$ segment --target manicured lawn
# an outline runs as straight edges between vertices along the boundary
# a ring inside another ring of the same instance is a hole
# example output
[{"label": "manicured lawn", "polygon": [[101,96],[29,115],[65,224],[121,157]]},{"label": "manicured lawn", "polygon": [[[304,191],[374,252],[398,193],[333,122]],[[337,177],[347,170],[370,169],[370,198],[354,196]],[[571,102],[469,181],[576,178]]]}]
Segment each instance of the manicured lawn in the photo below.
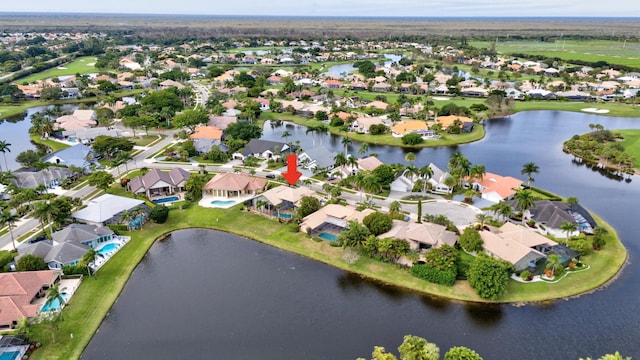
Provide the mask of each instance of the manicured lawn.
[{"label": "manicured lawn", "polygon": [[[44,344],[42,349],[35,352],[32,359],[77,359],[95,332],[122,290],[132,272],[156,239],[174,230],[188,228],[214,228],[243,236],[341,268],[385,283],[392,284],[416,291],[459,300],[482,301],[465,281],[459,281],[452,287],[435,285],[419,279],[393,265],[379,262],[362,256],[352,266],[342,259],[343,249],[330,246],[328,242],[316,242],[301,233],[291,233],[288,227],[256,214],[243,211],[241,204],[228,210],[216,209],[205,209],[195,206],[185,210],[171,210],[167,223],[160,225],[147,222],[143,230],[125,233],[133,239],[100,269],[96,278],[85,279],[63,312],[65,320],[60,323],[56,336],[57,342],[52,344],[50,335],[44,327],[35,327],[32,338]],[[574,295],[596,288],[610,279],[615,275],[626,259],[626,251],[615,235],[614,230],[608,227],[610,234],[605,248],[598,253],[586,256],[582,259],[593,268],[585,272],[571,275],[557,284],[541,283],[523,284],[510,281],[506,295],[499,301],[506,302],[523,302],[556,298]],[[113,187],[110,192],[121,193],[120,187]],[[252,223],[248,228],[245,223]]]},{"label": "manicured lawn", "polygon": [[69,75],[94,73],[98,70],[92,65],[96,62],[96,58],[92,56],[80,57],[69,63],[34,74],[32,74],[26,77],[14,80],[15,82],[21,84],[25,82],[30,83],[40,80],[55,77]]},{"label": "manicured lawn", "polygon": [[43,139],[39,136],[34,134],[30,134],[30,137],[32,141],[45,145],[52,149],[53,152],[60,150],[70,147],[70,145],[64,144],[56,141]]},{"label": "manicured lawn", "polygon": [[[138,131],[136,138],[132,138],[132,141],[138,146],[147,146],[153,142],[159,140],[159,136],[159,135],[141,135]],[[160,135],[162,137],[164,137],[164,135]]]},{"label": "manicured lawn", "polygon": [[636,169],[640,169],[640,130],[634,129],[630,130],[617,130],[614,132],[620,133],[625,139],[620,143],[624,148],[626,152],[634,158],[634,166]]},{"label": "manicured lawn", "polygon": [[[616,103],[602,103],[580,102],[544,101],[519,101],[515,103],[515,110],[518,112],[532,110],[551,110],[564,111],[583,112],[582,109],[589,108],[608,109],[609,113],[601,114],[605,116],[628,117],[640,117],[640,108],[636,105],[632,105]],[[593,120],[597,122],[597,117]]]}]

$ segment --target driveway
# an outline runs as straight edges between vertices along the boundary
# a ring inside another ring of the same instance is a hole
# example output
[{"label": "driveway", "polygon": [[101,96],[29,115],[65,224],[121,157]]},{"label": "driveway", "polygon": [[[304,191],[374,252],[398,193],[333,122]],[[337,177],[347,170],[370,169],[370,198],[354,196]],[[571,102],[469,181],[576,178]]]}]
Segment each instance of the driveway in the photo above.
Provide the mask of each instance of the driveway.
[{"label": "driveway", "polygon": [[481,210],[472,206],[460,202],[445,200],[436,200],[436,201],[423,202],[423,210],[422,212],[423,216],[428,214],[443,215],[453,222],[457,227],[464,227],[472,224],[476,222],[475,218],[477,214],[481,213]]}]

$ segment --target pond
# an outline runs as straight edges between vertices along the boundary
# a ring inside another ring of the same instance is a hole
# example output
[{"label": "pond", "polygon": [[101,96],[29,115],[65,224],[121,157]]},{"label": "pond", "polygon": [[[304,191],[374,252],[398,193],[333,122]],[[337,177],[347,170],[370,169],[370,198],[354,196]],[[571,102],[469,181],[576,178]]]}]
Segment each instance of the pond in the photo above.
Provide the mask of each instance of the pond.
[{"label": "pond", "polygon": [[[82,359],[134,358],[139,359],[191,358],[258,359],[352,359],[369,356],[375,344],[395,351],[405,334],[418,335],[438,344],[443,351],[457,344],[473,348],[486,359],[575,359],[619,351],[628,356],[638,356],[637,336],[640,322],[637,300],[640,296],[640,267],[628,265],[616,281],[599,291],[568,301],[555,301],[521,307],[509,305],[480,305],[454,302],[413,293],[367,281],[340,270],[233,235],[207,230],[185,230],[173,233],[171,237],[154,245],[135,271],[117,302],[83,354]],[[630,183],[608,178],[586,167],[572,163],[570,156],[561,152],[561,142],[575,133],[588,131],[588,123],[599,123],[610,129],[640,127],[640,119],[629,119],[550,111],[523,113],[487,123],[487,137],[480,142],[449,148],[417,150],[419,166],[431,161],[444,168],[451,152],[460,149],[474,163],[484,163],[489,171],[519,177],[523,163],[534,161],[541,169],[534,184],[565,196],[575,195],[583,205],[603,217],[613,225],[629,251],[632,260],[638,257],[640,226],[636,212],[640,191],[640,182],[635,176]],[[285,128],[304,144],[321,144],[337,151],[343,150],[338,137],[305,135],[304,130],[288,124]],[[404,162],[404,149],[372,147],[384,162]],[[280,141],[285,127],[266,127],[264,138]]]},{"label": "pond", "polygon": [[[348,75],[350,72],[358,70],[353,66],[353,63],[348,63],[346,64],[340,64],[334,65],[328,68],[326,72],[323,73],[323,75],[328,75],[326,74],[343,76]],[[383,63],[385,66],[398,61],[403,57],[399,55],[385,54],[384,53],[384,57],[389,60]]]}]

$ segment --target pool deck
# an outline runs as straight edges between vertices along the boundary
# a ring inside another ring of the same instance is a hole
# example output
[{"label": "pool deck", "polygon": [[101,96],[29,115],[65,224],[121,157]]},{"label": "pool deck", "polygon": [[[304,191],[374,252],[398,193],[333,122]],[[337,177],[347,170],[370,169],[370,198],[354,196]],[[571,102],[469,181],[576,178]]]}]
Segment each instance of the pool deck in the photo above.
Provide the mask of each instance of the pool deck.
[{"label": "pool deck", "polygon": [[[65,303],[68,303],[79,286],[81,282],[81,278],[75,278],[73,279],[62,279],[58,284],[58,289],[59,293],[66,293],[68,296]],[[38,305],[40,308],[46,304],[47,300],[46,296],[35,301],[34,304]],[[64,308],[64,303],[63,306]]]},{"label": "pool deck", "polygon": [[100,244],[100,248],[104,246],[111,243],[115,243],[119,246],[114,250],[109,252],[103,256],[97,255],[96,258],[95,263],[91,266],[94,271],[96,271],[109,260],[111,256],[112,256],[117,252],[130,240],[130,236],[118,236],[117,240],[114,240]]},{"label": "pool deck", "polygon": [[[220,197],[216,197],[208,195],[205,195],[198,203],[199,206],[207,208],[221,208],[226,209],[242,203],[248,200],[250,200],[257,196],[234,197],[230,198]],[[234,201],[234,204],[220,205],[215,205],[211,203],[214,201]]]}]

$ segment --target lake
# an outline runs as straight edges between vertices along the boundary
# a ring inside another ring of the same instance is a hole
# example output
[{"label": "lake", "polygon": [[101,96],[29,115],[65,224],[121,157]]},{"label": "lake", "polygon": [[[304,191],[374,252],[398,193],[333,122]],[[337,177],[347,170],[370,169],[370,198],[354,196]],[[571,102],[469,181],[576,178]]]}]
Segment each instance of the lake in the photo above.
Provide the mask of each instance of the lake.
[{"label": "lake", "polygon": [[[40,106],[36,107],[28,108],[23,115],[16,116],[5,120],[0,123],[0,140],[5,141],[11,145],[9,149],[11,151],[6,153],[6,158],[9,169],[12,170],[18,169],[21,165],[15,161],[17,155],[27,150],[38,150],[31,142],[28,131],[32,125],[30,118],[33,113],[44,111],[48,106]],[[76,105],[63,105],[62,110],[74,110],[79,107]],[[1,163],[3,170],[5,169],[4,158]]]},{"label": "lake", "polygon": [[[337,75],[341,76],[348,75],[350,72],[358,70],[353,65],[353,63],[349,63],[345,64],[340,64],[334,65],[328,68],[326,72],[323,73],[323,75]],[[397,62],[403,57],[399,55],[385,54],[384,53],[384,57],[389,60],[384,62],[384,67],[394,62]]]},{"label": "lake", "polygon": [[[209,230],[182,230],[155,244],[135,271],[118,300],[83,354],[82,359],[173,359],[178,358],[267,359],[350,359],[370,356],[374,344],[395,351],[405,333],[421,336],[441,346],[441,355],[452,346],[462,345],[474,349],[486,359],[575,359],[618,351],[627,356],[640,357],[640,346],[637,338],[640,333],[640,268],[633,264],[639,253],[640,223],[637,219],[637,201],[640,197],[640,183],[637,176],[630,182],[614,180],[586,167],[572,163],[572,157],[561,152],[561,143],[575,133],[587,132],[589,123],[599,123],[610,129],[640,127],[640,120],[551,111],[532,111],[488,122],[486,138],[478,142],[450,148],[423,149],[418,152],[417,166],[432,162],[444,168],[452,151],[459,149],[474,163],[484,163],[488,171],[522,178],[520,170],[525,162],[534,161],[542,171],[535,176],[535,185],[566,196],[575,195],[584,206],[597,213],[615,227],[629,251],[631,262],[617,280],[600,291],[567,301],[561,300],[520,307],[509,305],[483,305],[454,302],[416,294],[362,279],[340,270],[236,236]],[[281,141],[280,135],[285,129],[303,144],[321,144],[337,151],[343,150],[339,137],[306,135],[302,128],[290,124],[282,127],[265,127],[264,138]],[[386,162],[404,162],[405,149],[370,146]],[[354,143],[350,151],[357,151],[359,144]]]}]

